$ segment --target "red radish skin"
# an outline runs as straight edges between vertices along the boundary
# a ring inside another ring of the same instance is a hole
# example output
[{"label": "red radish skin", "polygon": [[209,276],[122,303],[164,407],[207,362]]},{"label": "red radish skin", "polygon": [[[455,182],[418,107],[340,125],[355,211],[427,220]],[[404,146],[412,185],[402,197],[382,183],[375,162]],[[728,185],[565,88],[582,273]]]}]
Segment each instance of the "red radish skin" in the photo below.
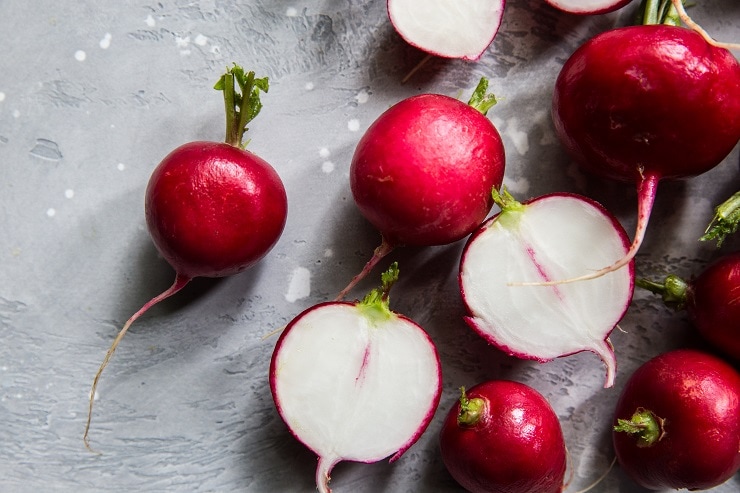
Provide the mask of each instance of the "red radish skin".
[{"label": "red radish skin", "polygon": [[[256,79],[253,72],[246,73],[236,65],[220,79],[215,88],[223,91],[227,109],[226,142],[191,142],[178,147],[163,159],[151,175],[145,194],[145,215],[148,229],[156,248],[177,273],[172,286],[148,302],[127,320],[110,347],[94,378],[90,395],[87,420],[83,438],[86,447],[91,450],[88,437],[92,416],[93,404],[100,377],[130,326],[153,306],[178,292],[196,277],[223,277],[238,273],[253,265],[268,253],[281,236],[287,217],[287,195],[279,175],[267,162],[245,149],[242,140],[247,124],[260,111],[259,91],[268,91],[268,79]],[[237,83],[241,94],[236,89]]]},{"label": "red radish skin", "polygon": [[655,198],[658,182],[663,179],[685,178],[701,174],[720,164],[740,140],[740,64],[727,49],[709,44],[701,34],[677,25],[653,24],[619,28],[597,35],[578,48],[566,62],[557,79],[553,96],[552,113],[556,132],[565,149],[584,170],[609,179],[637,183],[638,207],[637,226],[629,253],[613,265],[563,282],[591,279],[624,266],[637,252],[643,240]]},{"label": "red radish skin", "polygon": [[547,400],[538,392],[525,384],[503,380],[492,380],[477,385],[468,390],[462,389],[462,396],[449,411],[440,432],[440,448],[443,461],[448,471],[459,484],[472,493],[562,493],[567,461],[566,447],[559,420]]},{"label": "red radish skin", "polygon": [[735,360],[740,361],[740,252],[735,252],[718,258],[701,271],[698,276],[688,281],[674,275],[668,275],[662,284],[643,279],[636,280],[637,285],[662,296],[667,305],[680,309],[685,309],[689,318],[700,334],[718,350]]},{"label": "red radish skin", "polygon": [[702,490],[712,488],[725,482],[740,469],[740,374],[725,361],[715,356],[692,349],[680,349],[659,355],[637,369],[625,385],[615,410],[613,439],[617,459],[623,470],[639,485],[650,490],[677,489]]},{"label": "red radish skin", "polygon": [[592,15],[603,14],[615,11],[631,3],[633,0],[545,0],[545,3],[556,9],[567,13],[579,15]]},{"label": "red radish skin", "polygon": [[426,94],[411,97],[396,104],[385,112],[370,126],[357,145],[350,168],[350,187],[359,210],[381,233],[382,241],[364,268],[336,298],[341,300],[384,257],[398,246],[428,246],[449,244],[464,238],[480,225],[492,207],[491,189],[499,187],[503,179],[505,168],[505,151],[500,135],[486,114],[495,101],[493,95],[487,94],[487,80],[482,78],[468,104],[444,95]]},{"label": "red radish skin", "polygon": [[269,382],[276,408],[293,435],[317,455],[316,486],[321,493],[328,493],[330,476],[335,465],[341,461],[372,463],[388,457],[394,462],[419,439],[433,418],[439,402],[442,386],[440,361],[435,345],[426,332],[409,318],[391,311],[389,307],[389,290],[398,278],[398,268],[395,262],[382,276],[382,286],[372,291],[360,301],[352,303],[341,301],[321,303],[306,310],[290,322],[277,341],[271,360]]}]

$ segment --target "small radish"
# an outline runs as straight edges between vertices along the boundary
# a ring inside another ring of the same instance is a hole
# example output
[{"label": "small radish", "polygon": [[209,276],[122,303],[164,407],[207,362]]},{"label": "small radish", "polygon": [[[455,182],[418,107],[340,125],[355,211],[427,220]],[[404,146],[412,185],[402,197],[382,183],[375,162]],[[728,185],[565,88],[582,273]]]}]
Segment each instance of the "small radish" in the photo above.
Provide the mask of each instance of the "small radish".
[{"label": "small radish", "polygon": [[463,388],[458,402],[450,409],[440,432],[440,448],[443,461],[448,471],[459,484],[472,493],[558,493],[562,491],[567,462],[566,448],[560,423],[550,404],[539,392],[524,384],[511,381],[495,380],[478,384],[467,391]]},{"label": "small radish", "polygon": [[609,336],[628,308],[633,292],[633,264],[588,283],[575,283],[543,287],[512,285],[513,281],[525,279],[541,282],[564,278],[578,272],[595,268],[619,258],[627,251],[629,242],[627,235],[615,217],[593,200],[574,194],[559,193],[541,196],[525,203],[519,203],[505,190],[500,194],[494,191],[493,196],[502,211],[488,220],[469,238],[462,253],[459,275],[461,293],[468,313],[465,321],[485,340],[506,352],[517,357],[544,361],[586,350],[596,353],[606,365],[605,387],[613,386],[617,364]]},{"label": "small radish", "polygon": [[391,462],[397,460],[423,433],[433,417],[439,402],[441,390],[441,368],[437,351],[432,341],[423,329],[411,320],[389,310],[389,291],[398,278],[398,268],[396,262],[382,275],[382,286],[373,290],[360,302],[326,302],[307,309],[290,322],[278,340],[271,359],[269,382],[276,408],[294,436],[319,456],[315,482],[320,492],[329,492],[329,477],[334,466],[342,460],[371,463],[389,456]]},{"label": "small radish", "polygon": [[722,244],[727,236],[736,233],[740,225],[740,190],[715,208],[715,215],[706,230],[704,235],[701,236],[700,241],[706,241],[716,240],[718,249]]},{"label": "small radish", "polygon": [[287,195],[280,177],[267,162],[245,149],[242,140],[248,124],[259,112],[262,106],[259,97],[260,91],[268,92],[267,78],[255,78],[254,72],[245,73],[241,67],[235,65],[218,80],[215,88],[224,92],[227,116],[226,142],[191,142],[177,148],[164,158],[151,175],[145,194],[145,215],[148,228],[156,248],[177,273],[171,287],[148,302],[128,320],[115,338],[93,380],[84,437],[85,447],[90,448],[88,437],[95,394],[100,377],[129,327],[152,306],[180,291],[195,277],[223,277],[243,271],[261,259],[275,244],[281,235],[287,218]]},{"label": "small radish", "polygon": [[553,98],[552,113],[556,132],[567,151],[584,169],[606,178],[637,183],[638,203],[638,221],[632,244],[627,254],[612,265],[566,281],[591,279],[620,268],[632,259],[642,243],[660,180],[694,176],[705,172],[718,165],[736,145],[740,137],[740,64],[727,49],[709,43],[706,37],[695,31],[679,26],[677,8],[685,15],[680,0],[646,1],[643,7],[645,24],[615,29],[599,34],[579,47],[565,63],[556,81]]},{"label": "small radish", "polygon": [[717,349],[740,362],[740,251],[721,257],[710,264],[695,278],[687,281],[675,275],[668,275],[662,284],[643,279],[636,280],[636,285],[661,295],[667,305],[680,309],[685,309],[690,319],[701,335]]},{"label": "small radish", "polygon": [[387,0],[387,10],[390,21],[397,33],[409,44],[431,55],[448,58],[458,58],[468,60],[478,60],[492,42],[500,27],[505,7],[505,0]]},{"label": "small radish", "polygon": [[558,10],[572,14],[583,15],[590,15],[603,14],[618,10],[623,7],[632,2],[632,0],[545,0],[546,3]]},{"label": "small radish", "polygon": [[716,357],[696,350],[680,349],[662,354],[645,363],[635,371],[626,384],[616,406],[614,421],[613,441],[617,459],[623,470],[638,484],[651,490],[676,489],[702,490],[721,485],[740,470],[740,374],[726,362]]},{"label": "small radish", "polygon": [[468,104],[444,95],[424,94],[407,98],[388,109],[370,126],[357,145],[350,168],[350,187],[359,210],[381,233],[382,241],[365,267],[336,298],[341,299],[385,256],[398,246],[427,246],[448,244],[466,237],[483,221],[493,205],[490,190],[501,185],[505,169],[504,147],[498,131],[485,115],[496,102],[495,97],[487,93],[488,81],[482,77]]}]

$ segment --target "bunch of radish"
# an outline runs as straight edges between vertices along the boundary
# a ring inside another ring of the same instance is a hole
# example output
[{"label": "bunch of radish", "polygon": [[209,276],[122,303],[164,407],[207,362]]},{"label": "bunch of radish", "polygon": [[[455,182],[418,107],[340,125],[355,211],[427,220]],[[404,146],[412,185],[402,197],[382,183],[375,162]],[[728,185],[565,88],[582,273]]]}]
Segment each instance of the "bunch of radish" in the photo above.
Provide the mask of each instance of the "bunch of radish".
[{"label": "bunch of radish", "polygon": [[254,72],[246,72],[235,64],[217,82],[214,88],[223,92],[226,110],[226,142],[191,142],[178,147],[164,158],[151,175],[145,194],[145,214],[148,230],[158,251],[175,270],[175,280],[171,287],[148,302],[127,320],[110,347],[94,378],[90,395],[87,421],[83,437],[86,447],[90,448],[88,437],[96,391],[100,377],[129,327],[151,307],[183,289],[195,277],[227,277],[247,269],[267,254],[280,238],[287,219],[287,195],[279,175],[267,162],[245,148],[243,137],[249,123],[261,111],[260,92],[268,91],[268,79],[256,78]]},{"label": "bunch of radish", "polygon": [[408,98],[394,105],[377,118],[361,138],[354,153],[350,170],[350,188],[360,212],[381,232],[381,243],[363,269],[336,297],[341,300],[384,257],[398,246],[428,246],[449,244],[468,236],[486,217],[493,205],[491,190],[501,185],[505,169],[505,153],[500,134],[485,114],[497,101],[488,91],[488,80],[482,77],[467,104],[449,96],[434,94],[424,94]]},{"label": "bunch of radish", "polygon": [[435,345],[424,330],[408,318],[389,309],[389,291],[398,278],[398,268],[395,262],[382,276],[382,285],[368,293],[361,301],[351,302],[338,301],[322,303],[305,310],[289,323],[277,342],[271,359],[269,381],[276,408],[293,435],[319,456],[315,483],[321,493],[330,492],[328,484],[332,469],[339,461],[376,462],[389,456],[392,463],[417,441],[432,419],[439,403],[442,382],[440,361]]}]

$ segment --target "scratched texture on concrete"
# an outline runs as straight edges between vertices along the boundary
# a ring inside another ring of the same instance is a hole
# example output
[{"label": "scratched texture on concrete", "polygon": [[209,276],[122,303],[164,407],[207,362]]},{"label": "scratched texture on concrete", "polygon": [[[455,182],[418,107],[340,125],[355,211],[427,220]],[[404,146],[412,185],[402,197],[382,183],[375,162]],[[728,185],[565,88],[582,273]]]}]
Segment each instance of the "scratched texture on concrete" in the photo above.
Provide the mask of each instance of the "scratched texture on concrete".
[{"label": "scratched texture on concrete", "polygon": [[[568,55],[589,36],[630,21],[634,5],[614,14],[583,18],[555,12],[539,0],[509,0],[499,35],[478,63],[430,59],[405,84],[401,81],[425,56],[402,41],[389,25],[383,0],[161,0],[101,1],[1,0],[0,31],[4,39],[0,67],[0,492],[313,492],[315,457],[290,435],[275,411],[266,376],[276,336],[264,337],[309,306],[332,298],[362,266],[381,239],[354,207],[348,184],[348,164],[360,135],[383,110],[406,96],[427,92],[466,96],[483,75],[501,100],[489,114],[503,136],[508,158],[505,184],[521,198],[557,191],[577,191],[603,202],[631,232],[635,219],[635,192],[628,186],[603,182],[582,174],[566,157],[554,136],[549,111],[553,81]],[[398,249],[381,266],[398,259],[404,274],[393,292],[392,307],[419,322],[435,339],[443,363],[444,394],[435,418],[422,438],[394,464],[339,464],[331,481],[335,492],[461,492],[443,467],[437,445],[438,430],[460,387],[497,377],[523,381],[545,394],[560,418],[571,457],[573,492],[590,484],[607,469],[613,457],[609,432],[612,410],[624,381],[641,362],[668,349],[699,343],[683,315],[663,307],[656,298],[639,292],[612,339],[619,363],[616,388],[603,390],[603,366],[593,354],[583,353],[545,363],[517,360],[488,346],[464,326],[456,275],[462,244],[424,249]],[[177,296],[155,308],[133,326],[102,378],[90,437],[101,456],[86,451],[81,441],[91,380],[117,330],[135,310],[171,284],[174,273],[153,248],[143,221],[143,194],[151,170],[171,149],[190,140],[223,139],[223,102],[212,85],[232,61],[271,79],[261,115],[249,126],[250,149],[274,165],[286,184],[290,207],[288,223],[279,243],[263,262],[243,274],[222,280],[197,280]],[[721,252],[697,241],[716,203],[740,187],[737,148],[722,165],[696,179],[661,184],[646,242],[637,259],[638,274],[654,278],[672,272],[689,277]],[[701,0],[691,13],[718,39],[740,40],[740,4],[735,0]],[[640,493],[617,466],[592,491],[596,493]],[[740,480],[737,476],[713,492],[738,492]],[[721,251],[737,249],[740,243],[733,237]],[[357,294],[376,282],[372,278],[358,287]]]}]

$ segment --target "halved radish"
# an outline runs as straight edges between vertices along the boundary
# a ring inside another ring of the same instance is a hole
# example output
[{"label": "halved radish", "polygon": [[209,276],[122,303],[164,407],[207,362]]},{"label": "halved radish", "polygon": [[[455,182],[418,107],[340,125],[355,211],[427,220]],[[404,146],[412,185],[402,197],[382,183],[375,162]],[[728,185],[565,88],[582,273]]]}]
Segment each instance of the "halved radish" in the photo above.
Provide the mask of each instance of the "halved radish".
[{"label": "halved radish", "polygon": [[387,0],[387,9],[390,21],[400,36],[411,45],[433,55],[448,58],[459,58],[469,60],[478,60],[492,42],[500,27],[506,0]]},{"label": "halved radish", "polygon": [[294,436],[319,456],[315,482],[320,492],[329,492],[329,476],[335,464],[344,460],[371,463],[390,456],[391,463],[399,458],[422,434],[433,417],[439,403],[441,391],[441,369],[438,353],[431,339],[421,327],[409,319],[389,310],[388,292],[399,276],[395,262],[382,277],[382,287],[371,291],[362,301],[322,303],[308,309],[296,317],[281,334],[272,356],[270,371],[270,386],[278,412]]},{"label": "halved radish", "polygon": [[459,275],[460,289],[469,315],[465,321],[486,340],[509,354],[542,362],[586,350],[596,353],[606,365],[605,387],[613,386],[617,362],[608,336],[626,312],[631,299],[634,285],[634,265],[608,274],[591,282],[546,286],[513,285],[522,280],[538,282],[566,278],[576,273],[595,269],[624,255],[629,245],[628,236],[615,217],[593,200],[574,194],[561,193],[545,195],[520,204],[505,190],[500,194],[494,190],[494,199],[503,211],[488,220],[470,237],[463,251]]},{"label": "halved radish", "polygon": [[632,0],[545,0],[546,3],[555,8],[564,12],[581,15],[586,15],[603,14],[617,10],[632,2]]}]

